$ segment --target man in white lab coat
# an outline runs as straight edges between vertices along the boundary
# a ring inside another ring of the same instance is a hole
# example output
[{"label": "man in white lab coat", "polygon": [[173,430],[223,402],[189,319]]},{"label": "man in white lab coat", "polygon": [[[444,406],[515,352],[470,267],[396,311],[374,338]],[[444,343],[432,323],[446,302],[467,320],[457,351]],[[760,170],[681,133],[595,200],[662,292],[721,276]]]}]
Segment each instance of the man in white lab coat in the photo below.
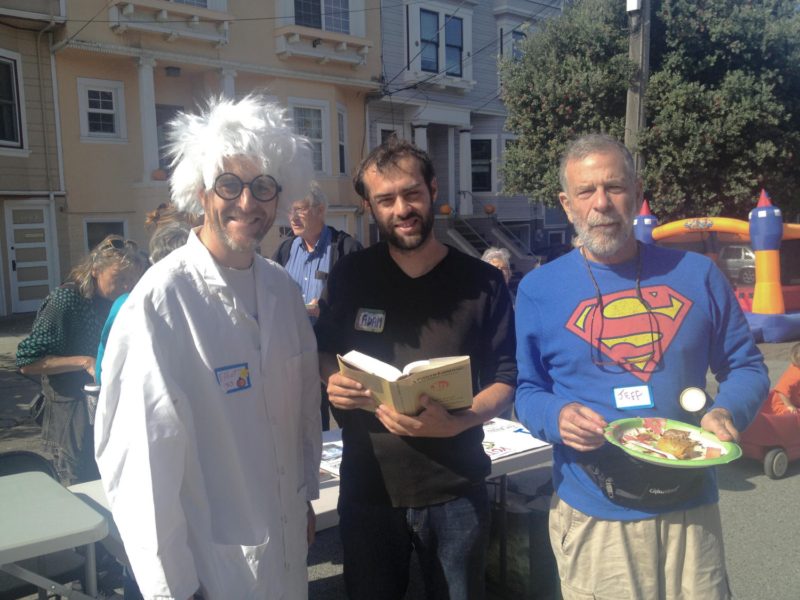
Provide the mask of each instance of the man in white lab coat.
[{"label": "man in white lab coat", "polygon": [[180,115],[172,124],[172,198],[178,209],[205,213],[204,224],[192,232],[187,243],[151,268],[121,310],[110,335],[103,363],[103,382],[96,419],[96,456],[106,492],[135,576],[145,598],[270,599],[295,600],[307,597],[306,550],[315,526],[310,501],[317,497],[321,438],[316,342],[297,286],[281,268],[256,254],[256,248],[274,221],[280,198],[302,197],[312,172],[307,141],[293,134],[280,109],[256,96],[237,101],[213,100],[201,115]]}]

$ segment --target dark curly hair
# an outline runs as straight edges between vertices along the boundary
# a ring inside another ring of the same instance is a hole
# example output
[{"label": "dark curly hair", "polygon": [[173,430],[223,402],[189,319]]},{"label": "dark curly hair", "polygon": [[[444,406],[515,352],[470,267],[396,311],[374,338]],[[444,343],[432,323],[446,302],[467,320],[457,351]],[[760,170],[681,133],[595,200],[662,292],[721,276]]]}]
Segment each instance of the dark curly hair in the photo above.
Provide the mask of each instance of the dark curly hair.
[{"label": "dark curly hair", "polygon": [[367,170],[374,165],[378,172],[382,173],[391,168],[396,168],[399,161],[405,158],[415,158],[430,194],[433,195],[432,182],[435,177],[434,167],[428,154],[408,141],[399,139],[393,134],[382,144],[374,149],[370,153],[362,162],[353,180],[355,191],[365,201],[369,202],[369,193],[364,182],[364,176]]}]

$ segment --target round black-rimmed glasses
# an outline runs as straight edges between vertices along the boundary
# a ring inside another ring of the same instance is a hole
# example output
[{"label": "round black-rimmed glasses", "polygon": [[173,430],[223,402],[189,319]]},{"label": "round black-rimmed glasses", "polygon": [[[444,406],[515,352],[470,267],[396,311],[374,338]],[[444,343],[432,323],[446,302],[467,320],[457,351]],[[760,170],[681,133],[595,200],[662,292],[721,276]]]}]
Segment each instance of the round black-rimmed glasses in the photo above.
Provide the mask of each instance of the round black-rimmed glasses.
[{"label": "round black-rimmed glasses", "polygon": [[258,201],[265,203],[274,200],[281,191],[281,187],[273,177],[269,175],[260,175],[248,182],[242,181],[240,177],[232,173],[224,172],[215,179],[213,189],[216,194],[224,200],[231,201],[238,199],[241,195],[245,186],[249,187],[251,195]]}]

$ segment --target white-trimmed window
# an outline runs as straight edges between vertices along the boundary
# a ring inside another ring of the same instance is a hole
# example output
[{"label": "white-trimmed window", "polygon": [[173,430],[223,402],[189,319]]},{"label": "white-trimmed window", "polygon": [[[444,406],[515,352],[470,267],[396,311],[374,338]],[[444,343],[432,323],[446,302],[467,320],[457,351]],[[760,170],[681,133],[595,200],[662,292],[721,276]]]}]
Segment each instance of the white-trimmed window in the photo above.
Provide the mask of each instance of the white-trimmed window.
[{"label": "white-trimmed window", "polygon": [[341,105],[337,104],[337,124],[338,146],[339,174],[343,175],[347,175],[347,117],[345,108]]},{"label": "white-trimmed window", "polygon": [[329,103],[325,101],[308,99],[289,98],[289,106],[291,107],[295,132],[308,138],[312,148],[312,158],[315,171],[327,174],[331,174]]},{"label": "white-trimmed window", "polygon": [[21,55],[4,49],[0,49],[0,151],[6,150],[13,154],[27,147],[24,96],[21,59]]},{"label": "white-trimmed window", "polygon": [[406,5],[408,30],[407,34],[406,59],[409,70],[424,73],[437,73],[456,78],[472,79],[471,57],[472,47],[472,11],[461,6],[434,2],[422,2],[418,4],[413,2]]},{"label": "white-trimmed window", "polygon": [[498,30],[498,41],[499,57],[511,59],[516,61],[520,59],[522,55],[521,46],[527,38],[527,25],[520,23],[512,24],[504,21],[500,26]]},{"label": "white-trimmed window", "polygon": [[350,34],[350,13],[349,0],[294,0],[294,6],[295,24],[326,31]]},{"label": "white-trimmed window", "polygon": [[487,136],[473,135],[471,138],[471,166],[472,192],[485,192],[490,193],[496,191],[496,142],[494,136]]},{"label": "white-trimmed window", "polygon": [[103,80],[83,78],[78,78],[78,87],[81,137],[82,141],[96,141],[123,142],[127,140],[124,98],[124,84],[120,81]]},{"label": "white-trimmed window", "polygon": [[517,30],[512,30],[512,39],[511,56],[514,61],[521,59],[523,52],[521,47],[527,38],[527,35],[523,31]]}]

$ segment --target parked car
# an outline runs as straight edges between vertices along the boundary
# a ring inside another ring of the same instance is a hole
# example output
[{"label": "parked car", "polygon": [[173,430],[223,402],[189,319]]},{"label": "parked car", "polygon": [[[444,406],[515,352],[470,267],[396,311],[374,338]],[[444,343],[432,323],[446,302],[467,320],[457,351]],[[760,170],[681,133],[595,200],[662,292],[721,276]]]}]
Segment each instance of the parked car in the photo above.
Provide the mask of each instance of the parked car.
[{"label": "parked car", "polygon": [[732,282],[747,285],[753,285],[755,282],[755,255],[750,247],[743,245],[730,245],[722,247],[718,258],[717,263],[720,268]]}]

